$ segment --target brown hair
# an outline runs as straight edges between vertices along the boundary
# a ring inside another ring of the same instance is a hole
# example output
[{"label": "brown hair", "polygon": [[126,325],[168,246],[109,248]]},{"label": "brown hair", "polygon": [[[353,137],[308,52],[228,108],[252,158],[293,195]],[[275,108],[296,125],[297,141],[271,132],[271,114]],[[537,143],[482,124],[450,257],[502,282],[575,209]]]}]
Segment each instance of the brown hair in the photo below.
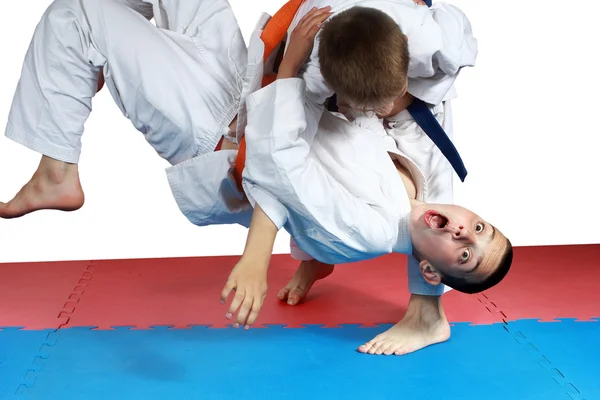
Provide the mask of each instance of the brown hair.
[{"label": "brown hair", "polygon": [[368,107],[377,107],[394,100],[401,95],[406,87],[409,59],[408,44],[406,38],[397,23],[388,15],[377,9],[355,6],[336,14],[320,28],[318,53],[321,72],[324,78],[335,92],[353,102],[353,106]]}]

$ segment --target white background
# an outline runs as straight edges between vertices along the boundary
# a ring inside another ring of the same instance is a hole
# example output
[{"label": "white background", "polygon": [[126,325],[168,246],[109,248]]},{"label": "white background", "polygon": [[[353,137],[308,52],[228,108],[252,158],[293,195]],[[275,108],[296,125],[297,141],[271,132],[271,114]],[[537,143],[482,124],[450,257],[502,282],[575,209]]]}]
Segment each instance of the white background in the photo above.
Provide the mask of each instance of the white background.
[{"label": "white background", "polygon": [[[600,3],[550,0],[489,2],[478,0],[450,0],[465,12],[471,21],[480,49],[476,67],[463,70],[457,85],[460,97],[453,104],[455,123],[455,142],[469,170],[467,182],[455,184],[455,202],[472,209],[497,226],[518,246],[594,243],[600,242],[598,179],[600,168],[600,134],[598,126],[600,82],[597,73]],[[0,220],[0,262],[59,260],[168,257],[242,254],[246,229],[239,227],[195,227],[180,214],[170,193],[164,171],[168,164],[158,157],[143,138],[121,114],[105,88],[94,98],[92,115],[87,123],[80,169],[86,200],[85,207],[74,213],[43,211],[16,220]],[[4,129],[23,59],[36,24],[50,2],[46,0],[29,0],[3,3],[3,21],[0,25],[2,60],[0,64],[0,121]],[[39,155],[1,136],[0,141],[0,201],[8,201],[32,175],[39,161]],[[231,1],[246,40],[261,10],[273,13],[283,4],[283,0]],[[276,242],[275,253],[287,253],[289,236],[283,231]]]}]

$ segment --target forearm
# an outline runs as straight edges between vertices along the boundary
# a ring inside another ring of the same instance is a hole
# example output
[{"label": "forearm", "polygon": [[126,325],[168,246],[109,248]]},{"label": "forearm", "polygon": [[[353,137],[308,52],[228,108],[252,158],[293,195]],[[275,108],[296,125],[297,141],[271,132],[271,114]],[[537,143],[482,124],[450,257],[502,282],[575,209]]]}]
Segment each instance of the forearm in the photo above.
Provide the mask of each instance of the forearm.
[{"label": "forearm", "polygon": [[258,204],[255,205],[250,225],[246,244],[242,258],[256,265],[264,265],[266,269],[269,263],[278,230],[276,226]]},{"label": "forearm", "polygon": [[279,66],[277,77],[278,80],[281,79],[293,78],[297,77],[299,72],[300,66],[295,64],[296,63],[287,62],[284,57],[284,59]]}]

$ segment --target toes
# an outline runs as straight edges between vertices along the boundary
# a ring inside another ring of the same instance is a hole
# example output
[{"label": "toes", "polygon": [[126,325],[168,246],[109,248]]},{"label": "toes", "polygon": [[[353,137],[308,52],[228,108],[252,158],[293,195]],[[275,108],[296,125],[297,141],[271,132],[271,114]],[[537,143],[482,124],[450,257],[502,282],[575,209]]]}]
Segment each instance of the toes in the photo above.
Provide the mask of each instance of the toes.
[{"label": "toes", "polygon": [[380,343],[378,347],[377,345],[377,350],[375,352],[376,355],[382,355],[387,346],[386,347],[386,343]]},{"label": "toes", "polygon": [[8,202],[10,203],[0,203],[0,218],[6,219],[10,219],[19,217],[20,216],[24,213],[20,210],[15,210],[15,207],[12,207],[12,202]]},{"label": "toes", "polygon": [[291,305],[295,305],[299,303],[303,298],[305,294],[303,290],[299,288],[294,288],[296,289],[291,290],[288,296],[288,304]]},{"label": "toes", "polygon": [[388,338],[379,336],[368,342],[364,344],[358,348],[358,352],[374,355],[394,355],[392,354],[401,355],[406,354],[406,351],[401,344],[393,341]]},{"label": "toes", "polygon": [[370,341],[366,343],[360,346],[359,346],[358,350],[363,353],[368,353],[368,352],[371,348],[372,347],[374,342],[372,341]]},{"label": "toes", "polygon": [[379,353],[382,343],[378,341],[379,342],[375,342],[371,348],[369,349],[368,353],[371,354],[382,354],[380,353]]},{"label": "toes", "polygon": [[296,305],[304,298],[306,291],[301,288],[297,287],[294,288],[286,287],[279,291],[277,296],[280,301],[286,301],[290,305]]},{"label": "toes", "polygon": [[404,348],[399,348],[395,350],[393,354],[397,356],[404,355],[408,353],[406,349]]},{"label": "toes", "polygon": [[387,356],[394,354],[394,353],[396,350],[395,345],[393,342],[389,342],[384,346],[383,353],[385,355],[389,355]]},{"label": "toes", "polygon": [[291,288],[285,287],[278,292],[277,297],[278,299],[282,301],[286,301],[288,298],[289,293]]}]

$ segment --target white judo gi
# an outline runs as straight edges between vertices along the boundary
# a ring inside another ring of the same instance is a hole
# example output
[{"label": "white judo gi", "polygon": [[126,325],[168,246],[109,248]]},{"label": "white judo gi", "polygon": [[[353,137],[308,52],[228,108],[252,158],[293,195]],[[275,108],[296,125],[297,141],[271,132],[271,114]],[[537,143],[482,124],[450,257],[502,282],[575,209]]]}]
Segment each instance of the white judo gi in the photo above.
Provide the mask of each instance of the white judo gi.
[{"label": "white judo gi", "polygon": [[[470,21],[458,7],[442,2],[436,2],[430,7],[415,5],[412,0],[306,0],[301,6],[289,29],[288,35],[312,7],[332,6],[333,14],[353,6],[369,7],[381,10],[397,22],[408,39],[410,56],[408,75],[408,92],[429,104],[434,115],[451,139],[453,135],[450,101],[457,97],[454,84],[462,68],[474,66],[478,51],[477,41],[474,37]],[[414,120],[406,110],[397,115],[382,121],[389,135],[395,139],[398,149],[416,163],[427,178],[428,190],[424,201],[431,203],[453,203],[453,182],[454,170],[441,152]],[[311,55],[299,76],[306,82],[307,98],[318,105],[333,94],[320,72],[318,56],[318,36]],[[439,295],[450,289],[442,285],[430,285],[422,277],[417,259],[409,255],[408,259],[409,291],[414,294]],[[292,237],[290,244],[292,257],[298,260],[311,260],[311,256],[299,248]],[[318,120],[324,107],[314,107],[315,113],[307,116]]]},{"label": "white judo gi", "polygon": [[231,174],[237,150],[229,150],[204,154],[167,169],[168,179],[179,208],[193,224],[202,225],[238,223],[248,226],[253,207],[258,203],[278,228],[284,228],[306,252],[323,262],[336,264],[363,260],[394,252],[410,254],[412,250],[409,229],[411,207],[406,189],[388,151],[395,154],[414,176],[419,200],[423,199],[427,190],[425,178],[416,165],[396,149],[395,143],[378,120],[363,118],[350,122],[340,115],[325,111],[316,127],[307,127],[311,122],[307,117],[311,104],[306,102],[305,82],[298,78],[279,80],[261,89],[263,47],[257,31],[251,38],[248,53],[249,66],[246,78],[248,95],[244,97],[246,120],[245,129],[247,152],[242,187],[249,201],[237,189]]}]

